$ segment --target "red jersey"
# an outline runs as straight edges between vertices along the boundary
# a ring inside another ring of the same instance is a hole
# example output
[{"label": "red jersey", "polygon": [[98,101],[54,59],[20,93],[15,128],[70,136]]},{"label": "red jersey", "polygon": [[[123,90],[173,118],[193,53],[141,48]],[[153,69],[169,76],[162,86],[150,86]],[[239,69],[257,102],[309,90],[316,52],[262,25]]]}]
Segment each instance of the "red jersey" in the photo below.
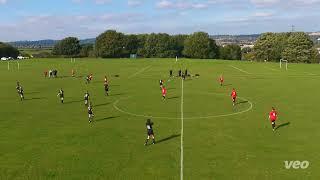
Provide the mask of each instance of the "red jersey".
[{"label": "red jersey", "polygon": [[237,96],[237,95],[236,91],[233,90],[231,94],[232,98],[236,98]]},{"label": "red jersey", "polygon": [[167,91],[165,88],[162,88],[162,94],[165,95],[166,95]]},{"label": "red jersey", "polygon": [[269,118],[272,122],[273,121],[277,120],[277,112],[274,110],[272,110],[269,114]]}]

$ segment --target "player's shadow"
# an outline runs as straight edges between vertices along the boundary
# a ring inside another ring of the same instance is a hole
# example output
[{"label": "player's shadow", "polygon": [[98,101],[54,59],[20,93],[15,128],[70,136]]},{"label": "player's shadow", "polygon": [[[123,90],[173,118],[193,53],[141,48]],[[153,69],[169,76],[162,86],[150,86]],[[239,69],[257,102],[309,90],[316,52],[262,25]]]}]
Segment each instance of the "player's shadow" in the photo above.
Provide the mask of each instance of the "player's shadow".
[{"label": "player's shadow", "polygon": [[108,96],[117,96],[124,95],[124,93],[120,93],[116,94],[111,94]]},{"label": "player's shadow", "polygon": [[237,105],[241,104],[245,104],[249,102],[247,101],[239,101],[241,102],[236,103]]},{"label": "player's shadow", "polygon": [[37,91],[35,91],[33,92],[24,93],[29,95],[30,94],[39,94],[41,92]]},{"label": "player's shadow", "polygon": [[29,98],[23,99],[26,101],[37,100],[46,99],[48,98],[42,97],[32,97],[34,98]]},{"label": "player's shadow", "polygon": [[100,104],[94,105],[94,107],[97,107],[109,105],[111,103],[104,103]]},{"label": "player's shadow", "polygon": [[175,138],[180,137],[180,134],[175,134],[173,135],[172,135],[168,137],[158,140],[157,143],[161,143]]},{"label": "player's shadow", "polygon": [[176,96],[167,98],[168,99],[174,99],[181,98],[179,96]]},{"label": "player's shadow", "polygon": [[119,117],[121,116],[110,116],[112,117],[108,117],[94,120],[95,122],[99,122],[107,120],[114,119]]},{"label": "player's shadow", "polygon": [[287,123],[280,124],[280,125],[276,127],[276,130],[283,127],[290,125],[290,122],[285,122]]},{"label": "player's shadow", "polygon": [[75,100],[73,101],[67,101],[63,104],[67,104],[78,103],[83,101],[85,100]]}]

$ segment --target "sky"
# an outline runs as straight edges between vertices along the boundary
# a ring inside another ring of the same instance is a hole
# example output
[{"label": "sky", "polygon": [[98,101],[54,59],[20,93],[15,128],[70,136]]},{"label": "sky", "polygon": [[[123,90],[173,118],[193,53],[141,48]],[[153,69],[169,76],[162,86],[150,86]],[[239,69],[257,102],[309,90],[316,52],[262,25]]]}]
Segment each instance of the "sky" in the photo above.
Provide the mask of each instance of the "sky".
[{"label": "sky", "polygon": [[92,38],[109,29],[116,30],[127,34],[136,33],[156,33],[160,32],[172,34],[189,34],[198,31],[205,31],[212,35],[227,34],[235,35],[242,34],[253,34],[265,32],[282,32],[291,31],[293,24],[296,31],[305,31],[309,32],[320,31],[320,0],[0,0],[0,41],[34,40],[47,39],[61,39],[68,36],[73,36],[81,39]]}]

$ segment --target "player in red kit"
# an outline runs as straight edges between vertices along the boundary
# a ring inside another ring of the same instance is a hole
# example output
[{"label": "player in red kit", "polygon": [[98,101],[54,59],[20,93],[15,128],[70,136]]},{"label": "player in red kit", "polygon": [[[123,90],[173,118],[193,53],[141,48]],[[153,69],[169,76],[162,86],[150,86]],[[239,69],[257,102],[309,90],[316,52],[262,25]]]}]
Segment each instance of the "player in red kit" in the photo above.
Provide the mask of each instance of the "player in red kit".
[{"label": "player in red kit", "polygon": [[222,73],[219,78],[220,84],[220,86],[223,86],[224,79]]},{"label": "player in red kit", "polygon": [[233,106],[235,106],[237,95],[237,93],[235,89],[233,88],[231,95],[233,103]]},{"label": "player in red kit", "polygon": [[162,90],[162,95],[164,101],[166,99],[166,95],[167,91],[165,87],[163,85]]},{"label": "player in red kit", "polygon": [[269,114],[269,120],[270,120],[272,125],[273,131],[275,131],[275,127],[276,127],[275,121],[277,120],[277,113],[274,107],[272,107],[272,110]]}]

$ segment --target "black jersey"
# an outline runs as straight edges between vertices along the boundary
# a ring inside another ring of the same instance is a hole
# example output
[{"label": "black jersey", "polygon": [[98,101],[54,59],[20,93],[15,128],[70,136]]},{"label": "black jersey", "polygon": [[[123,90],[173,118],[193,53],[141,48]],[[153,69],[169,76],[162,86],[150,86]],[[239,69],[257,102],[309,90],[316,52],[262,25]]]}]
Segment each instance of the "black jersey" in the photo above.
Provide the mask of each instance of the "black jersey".
[{"label": "black jersey", "polygon": [[23,90],[24,91],[22,87],[20,86],[18,90],[18,93],[23,94]]},{"label": "black jersey", "polygon": [[58,94],[60,98],[63,98],[64,96],[64,91],[62,90],[60,90]]},{"label": "black jersey", "polygon": [[148,123],[147,121],[146,126],[147,130],[150,131],[148,130],[153,130],[152,125],[153,127],[153,123],[151,122]]},{"label": "black jersey", "polygon": [[159,83],[161,87],[163,84],[163,80],[160,80]]},{"label": "black jersey", "polygon": [[93,112],[92,107],[88,107],[88,114],[93,114]]},{"label": "black jersey", "polygon": [[153,123],[151,122],[147,122],[146,124],[147,132],[148,137],[149,136],[154,134],[153,129],[152,125],[153,127]]},{"label": "black jersey", "polygon": [[89,98],[89,93],[86,93],[84,97],[84,100],[88,100]]}]

